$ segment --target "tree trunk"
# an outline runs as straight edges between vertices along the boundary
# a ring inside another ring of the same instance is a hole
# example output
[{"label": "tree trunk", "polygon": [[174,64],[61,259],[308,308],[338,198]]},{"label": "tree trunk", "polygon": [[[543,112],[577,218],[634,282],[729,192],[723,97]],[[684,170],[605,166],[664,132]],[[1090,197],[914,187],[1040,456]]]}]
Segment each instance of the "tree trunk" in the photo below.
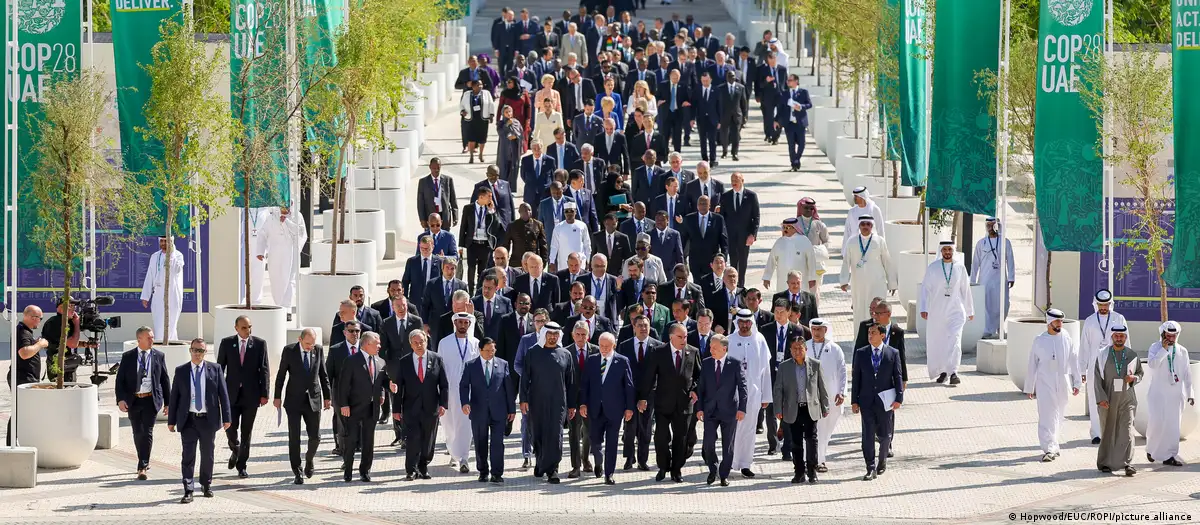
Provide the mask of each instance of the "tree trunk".
[{"label": "tree trunk", "polygon": [[350,147],[356,136],[356,123],[354,115],[348,115],[348,132],[340,152],[335,173],[337,180],[335,185],[333,223],[330,227],[332,244],[331,249],[330,274],[337,275],[336,265],[337,261],[338,244],[345,241],[345,204],[346,182],[343,173],[345,165],[345,160],[350,151]]},{"label": "tree trunk", "polygon": [[[1154,260],[1154,269],[1159,287],[1160,313],[1160,322],[1165,323],[1168,319],[1168,308],[1167,285],[1163,277],[1164,271],[1164,263],[1161,248]],[[1111,267],[1109,271],[1114,271]]]},{"label": "tree trunk", "polygon": [[171,204],[166,204],[165,235],[168,241],[163,265],[164,277],[164,291],[162,299],[163,305],[163,323],[162,327],[163,331],[161,339],[163,345],[170,344],[169,335],[170,318],[171,310],[170,311],[171,280],[174,245],[174,239],[172,233],[174,224],[173,221],[176,210]]},{"label": "tree trunk", "polygon": [[245,299],[244,307],[247,309],[252,309],[251,290],[251,257],[252,259],[250,244],[250,209],[249,205],[250,201],[249,193],[250,189],[250,181],[248,169],[244,175],[243,204],[243,232],[242,232],[244,248],[243,258],[244,284],[243,290]]},{"label": "tree trunk", "polygon": [[[64,275],[62,300],[67,300],[70,296],[71,289],[73,253],[72,246],[72,225],[71,214],[72,208],[69,197],[70,193],[70,181],[69,176],[63,179],[63,231],[65,251],[65,263],[63,267]],[[61,390],[64,386],[65,370],[65,353],[71,321],[68,310],[70,303],[69,300],[61,315],[59,346],[57,350],[56,360],[59,373],[56,379],[56,388]]]}]

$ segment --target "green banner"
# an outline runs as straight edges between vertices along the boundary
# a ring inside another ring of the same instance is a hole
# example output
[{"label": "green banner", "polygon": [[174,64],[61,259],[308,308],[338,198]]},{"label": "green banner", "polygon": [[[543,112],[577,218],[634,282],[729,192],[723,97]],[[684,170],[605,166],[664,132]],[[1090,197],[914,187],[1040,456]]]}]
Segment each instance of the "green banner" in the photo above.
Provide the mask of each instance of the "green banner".
[{"label": "green banner", "polygon": [[1089,51],[1103,47],[1104,0],[1065,0],[1042,3],[1039,24],[1038,57],[1038,89],[1036,99],[1034,162],[1037,211],[1046,248],[1051,251],[1098,252],[1103,249],[1103,159],[1097,150],[1098,140],[1097,127],[1091,110],[1084,104],[1078,91],[1084,60]]},{"label": "green banner", "polygon": [[928,64],[927,53],[925,48],[927,16],[924,5],[925,0],[904,0],[904,7],[901,11],[901,30],[903,37],[899,59],[899,86],[901,133],[903,159],[901,177],[903,185],[913,187],[926,185],[928,174],[928,155],[926,147],[929,128],[927,117],[928,102],[927,79]]},{"label": "green banner", "polygon": [[998,68],[999,46],[1000,0],[944,0],[936,3],[933,76],[932,122],[927,206],[936,209],[946,209],[978,214],[995,215],[996,156],[994,143],[995,119],[989,115],[987,103],[978,96],[979,87],[974,80],[975,72]]},{"label": "green banner", "polygon": [[[304,58],[301,64],[301,79],[302,89],[306,89],[321,76],[324,70],[337,64],[336,38],[345,21],[345,5],[343,0],[303,0],[301,6],[301,18],[298,32],[304,43]],[[305,132],[308,140],[331,144],[334,132],[321,125],[306,125]],[[334,155],[325,161],[329,177],[334,179],[338,157]],[[342,176],[348,173],[350,163],[346,163]]]},{"label": "green banner", "polygon": [[111,9],[112,33],[121,146],[125,170],[133,172],[144,172],[152,168],[150,159],[161,154],[161,144],[149,144],[138,129],[146,126],[143,109],[150,96],[151,82],[143,68],[152,63],[152,49],[160,40],[160,25],[164,19],[181,16],[181,0],[112,0]]},{"label": "green banner", "polygon": [[[231,29],[230,64],[231,108],[232,116],[242,122],[245,135],[244,144],[253,144],[256,136],[262,136],[271,159],[249,159],[259,166],[250,171],[250,208],[288,205],[290,198],[290,188],[286,139],[288,114],[287,21],[286,3],[282,0],[231,0]],[[240,169],[235,174],[235,183],[239,192],[245,191],[246,175]]]},{"label": "green banner", "polygon": [[[879,28],[880,64],[876,79],[876,95],[880,128],[886,130],[886,159],[896,161],[901,160],[900,96],[899,75],[899,57],[902,50],[901,38],[902,32],[898,13],[902,11],[900,4],[901,0],[888,0]],[[878,151],[869,151],[868,155],[876,154]],[[895,14],[895,19],[886,15]],[[877,149],[873,143],[872,150]]]},{"label": "green banner", "polygon": [[1200,288],[1200,151],[1197,147],[1200,142],[1200,87],[1200,3],[1193,0],[1172,0],[1174,135],[1175,228],[1170,263],[1164,277],[1169,285],[1176,288]]},{"label": "green banner", "polygon": [[[82,18],[80,1],[67,0],[6,0],[6,16],[11,16],[13,3],[17,1],[19,19],[16,57],[6,52],[5,85],[7,94],[3,111],[5,124],[16,124],[18,129],[17,146],[18,150],[17,167],[19,206],[19,229],[24,233],[36,222],[37,204],[29,190],[26,177],[39,160],[30,153],[37,138],[33,134],[33,123],[41,119],[45,91],[54,79],[78,77],[82,46]],[[18,236],[18,268],[45,268],[42,251],[36,243],[30,242],[26,233]],[[0,258],[6,262],[10,254],[8,216],[0,213],[0,246],[4,246]],[[4,135],[4,181],[10,180],[12,167],[9,156],[10,136],[7,130]],[[6,43],[13,41],[6,18],[5,33]],[[18,105],[15,115],[10,111],[14,95]],[[4,289],[6,276],[0,276],[0,292]],[[1,202],[6,203],[10,197],[5,193]],[[0,184],[0,192],[5,192],[6,186]]]}]

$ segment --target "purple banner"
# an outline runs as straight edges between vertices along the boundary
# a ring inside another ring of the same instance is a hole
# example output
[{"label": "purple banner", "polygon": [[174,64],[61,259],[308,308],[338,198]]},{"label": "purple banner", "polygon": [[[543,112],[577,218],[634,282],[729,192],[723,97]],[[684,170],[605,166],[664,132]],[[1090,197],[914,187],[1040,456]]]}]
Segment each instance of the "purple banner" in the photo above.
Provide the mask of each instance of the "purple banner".
[{"label": "purple banner", "polygon": [[[1160,321],[1159,297],[1161,288],[1147,266],[1142,255],[1130,247],[1117,245],[1114,249],[1116,276],[1113,293],[1117,302],[1116,309],[1130,321]],[[1080,296],[1079,300],[1080,316],[1085,317],[1094,311],[1091,304],[1094,291],[1107,286],[1108,275],[1099,268],[1104,253],[1080,253]],[[1200,288],[1167,288],[1169,318],[1180,322],[1200,322]],[[1126,230],[1135,227],[1136,218],[1125,211],[1137,203],[1137,199],[1119,198],[1115,200],[1114,230],[1119,239]],[[1121,271],[1130,259],[1134,262],[1130,272],[1122,276]],[[1174,206],[1167,207],[1167,215],[1174,215]],[[1168,224],[1168,236],[1170,236],[1172,227]],[[1166,263],[1171,259],[1168,254]]]},{"label": "purple banner", "polygon": [[[97,279],[97,295],[109,295],[115,297],[115,304],[101,309],[103,315],[130,313],[150,313],[149,309],[141,305],[141,292],[151,256],[158,251],[157,237],[147,236],[142,239],[135,248],[128,249],[114,265],[107,256],[98,261],[97,268],[106,269]],[[57,270],[21,269],[19,276],[19,295],[20,307],[34,303],[49,312],[55,311],[54,300],[61,292],[62,272]],[[184,313],[196,312],[197,297],[196,290],[197,274],[195,250],[190,247],[192,238],[175,238],[175,249],[183,252],[185,264],[183,274],[184,292],[182,305]],[[208,251],[208,227],[203,225],[200,229],[201,250]],[[105,234],[97,234],[97,252],[104,253]],[[77,289],[72,295],[77,298],[87,297],[86,290]],[[204,267],[204,282],[208,282],[208,268]],[[79,278],[75,277],[75,286],[81,286]]]}]

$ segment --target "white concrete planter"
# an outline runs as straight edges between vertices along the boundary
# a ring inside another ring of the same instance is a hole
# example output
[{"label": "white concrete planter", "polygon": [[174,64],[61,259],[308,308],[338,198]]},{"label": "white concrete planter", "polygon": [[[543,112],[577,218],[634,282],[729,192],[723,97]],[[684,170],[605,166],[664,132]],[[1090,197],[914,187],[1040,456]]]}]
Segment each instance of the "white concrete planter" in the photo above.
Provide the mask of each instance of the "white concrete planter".
[{"label": "white concrete planter", "polygon": [[[855,187],[853,178],[857,175],[879,175],[883,162],[877,158],[860,152],[853,154],[843,154],[837,159],[836,170],[838,181],[842,184],[848,200],[850,191]],[[862,139],[847,139],[851,141],[859,141]],[[873,191],[872,196],[877,194]]]},{"label": "white concrete planter", "polygon": [[[408,182],[408,173],[407,166],[402,167],[395,165],[380,164],[376,169],[375,178],[375,187],[384,188],[402,188],[404,184]],[[365,203],[363,207],[374,208],[379,208],[379,206],[371,206]]]},{"label": "white concrete planter", "polygon": [[418,112],[414,112],[399,116],[397,120],[399,126],[399,130],[413,130],[419,133],[424,133],[425,122],[424,115]]},{"label": "white concrete planter", "polygon": [[[362,272],[339,271],[337,275],[325,273],[313,273],[304,268],[300,273],[299,284],[300,302],[299,315],[301,327],[327,327],[336,313],[337,308],[331,298],[347,297],[350,288],[356,285],[369,287],[366,274]],[[327,344],[329,340],[329,332],[323,329],[323,343]]]},{"label": "white concrete planter", "polygon": [[215,346],[211,352],[215,355],[220,339],[236,334],[235,327],[236,319],[243,315],[249,317],[252,328],[252,334],[264,340],[267,345],[271,382],[275,376],[283,347],[292,342],[287,339],[288,324],[287,319],[288,309],[277,306],[256,305],[253,309],[245,309],[243,305],[216,305],[214,312],[215,323],[213,329],[214,339],[211,343]]},{"label": "white concrete planter", "polygon": [[[348,183],[351,188],[358,189],[368,189],[373,187],[374,183],[374,169],[370,167],[354,167],[350,174]],[[364,166],[364,164],[358,164],[358,166]]]},{"label": "white concrete planter", "polygon": [[[345,272],[364,272],[366,283],[373,285],[378,282],[378,267],[379,259],[375,258],[377,241],[365,239],[357,239],[352,243],[346,243],[338,244],[338,255],[337,266],[339,275]],[[312,254],[312,272],[329,272],[332,241],[326,239],[310,242]],[[348,296],[349,286],[339,294],[333,297]]]},{"label": "white concrete planter", "polygon": [[[897,220],[916,220],[920,213],[920,207],[921,201],[920,197],[902,196],[900,197],[887,197],[883,199],[876,200],[877,205],[879,205],[885,216]],[[911,190],[911,188],[901,186],[901,196],[905,190]]]},{"label": "white concrete planter", "polygon": [[825,152],[831,163],[836,164],[840,159],[837,149],[838,144],[836,138],[840,136],[853,136],[854,123],[848,112],[846,117],[842,119],[830,120],[825,123],[825,141],[827,146]]},{"label": "white concrete planter", "polygon": [[407,190],[403,188],[381,188],[375,189],[360,190],[356,196],[359,203],[367,207],[382,209],[384,213],[384,231],[395,231],[399,237],[405,226],[405,221],[412,222],[407,212],[406,197]]},{"label": "white concrete planter", "polygon": [[17,429],[20,446],[37,448],[37,467],[42,468],[78,468],[87,460],[94,449],[99,437],[99,425],[98,388],[90,383],[64,383],[64,389],[35,388],[45,384],[35,383],[18,386]]},{"label": "white concrete planter", "polygon": [[[962,351],[964,355],[975,352],[979,341],[983,335],[984,323],[983,309],[985,305],[984,297],[984,289],[982,285],[971,285],[975,320],[968,320],[963,330],[962,339]],[[919,337],[928,345],[927,330],[928,322],[919,315],[920,311],[918,306],[916,324]]]},{"label": "white concrete planter", "polygon": [[[1006,325],[1008,346],[1006,363],[1010,379],[1019,391],[1023,391],[1028,370],[1028,362],[1032,345],[1037,336],[1046,331],[1047,325],[1044,318],[1009,318]],[[1071,337],[1074,341],[1078,342],[1080,337],[1080,323],[1076,320],[1065,319],[1063,325],[1063,332]]]},{"label": "white concrete planter", "polygon": [[442,101],[450,101],[452,93],[455,91],[453,87],[453,80],[457,75],[458,70],[454,66],[454,64],[442,63],[433,63],[431,61],[427,63],[425,71],[443,75],[443,80],[439,85],[440,90],[438,95]]},{"label": "white concrete planter", "polygon": [[[1185,439],[1200,428],[1200,405],[1188,405],[1185,400],[1181,417],[1180,430],[1181,439]],[[1142,365],[1144,373],[1142,381],[1134,386],[1139,403],[1139,408],[1148,406],[1150,380],[1154,374],[1150,369],[1146,359],[1142,359]],[[1135,415],[1134,426],[1139,435],[1144,437],[1148,423],[1148,415],[1146,410],[1138,410]],[[1189,367],[1194,385],[1200,375],[1200,360],[1191,360]],[[1168,458],[1155,458],[1157,462]]]},{"label": "white concrete planter", "polygon": [[[918,297],[919,286],[928,265],[924,254],[920,250],[906,251],[899,251],[891,247],[891,240],[889,239],[889,249],[896,262],[898,270],[899,286],[897,293],[902,305],[910,301],[916,301]],[[927,259],[930,263],[941,255],[932,251]],[[955,259],[961,261],[963,256],[960,252],[955,252]],[[890,235],[892,227],[889,223],[887,227]]]},{"label": "white concrete planter", "polygon": [[[829,123],[835,121],[844,121],[849,115],[850,109],[845,107],[834,107],[834,103],[831,102],[826,105],[820,105],[809,111],[814,139],[818,148],[824,153],[829,154],[830,142],[830,128]],[[828,98],[832,100],[832,96]]]},{"label": "white concrete planter", "polygon": [[444,73],[422,73],[418,76],[421,82],[420,91],[420,96],[424,113],[427,120],[433,119],[437,115],[438,111],[442,104],[440,94],[442,91],[440,84],[445,81],[445,77]]},{"label": "white concrete planter", "polygon": [[[346,225],[346,236],[350,238],[371,240],[375,241],[374,247],[376,260],[382,261],[384,254],[385,226],[385,218],[383,210],[363,207],[355,210],[355,216],[350,218],[349,214],[345,217]],[[323,214],[323,224],[331,226],[333,222],[333,210],[326,210]],[[353,198],[358,199],[366,192],[375,190],[355,190]],[[327,234],[327,238],[334,238],[334,233],[330,229]],[[356,200],[352,202],[362,202]]]},{"label": "white concrete planter", "polygon": [[456,71],[460,70],[465,62],[461,60],[461,56],[456,51],[461,44],[461,41],[457,42],[449,38],[444,47],[452,52],[446,52],[438,54],[437,61],[439,65],[444,65],[452,71]]},{"label": "white concrete planter", "polygon": [[[865,157],[867,151],[865,138],[855,138],[851,135],[840,135],[834,137],[836,157],[830,157],[836,159],[836,164],[843,164],[849,156],[863,155]],[[852,169],[853,173],[846,171],[839,171],[839,181],[844,183],[849,176],[861,173],[871,173],[870,168],[868,167],[863,169]]]},{"label": "white concrete planter", "polygon": [[[882,196],[888,192],[892,180],[886,177],[881,177],[871,174],[872,172],[860,172],[855,174],[848,173],[843,183],[843,193],[847,203],[852,202],[854,189],[859,186],[865,186],[874,200],[878,199],[882,200]],[[865,162],[861,157],[843,158],[842,165],[850,164],[852,158],[856,162]],[[878,166],[878,159],[866,159],[866,161]],[[884,220],[888,217],[885,215]]]},{"label": "white concrete planter", "polygon": [[[885,228],[888,246],[892,253],[899,253],[910,252],[919,253],[922,249],[922,229],[928,239],[929,251],[937,256],[939,240],[949,239],[949,229],[944,229],[942,234],[936,233],[931,225],[921,225],[910,219],[901,219],[897,220],[887,220]],[[911,266],[900,266],[904,269],[911,269]],[[921,265],[922,273],[925,265]]]},{"label": "white concrete planter", "polygon": [[414,172],[419,164],[422,144],[419,134],[414,130],[387,131],[387,138],[393,142],[397,148],[403,148],[407,150],[409,156],[408,160],[408,164]]}]

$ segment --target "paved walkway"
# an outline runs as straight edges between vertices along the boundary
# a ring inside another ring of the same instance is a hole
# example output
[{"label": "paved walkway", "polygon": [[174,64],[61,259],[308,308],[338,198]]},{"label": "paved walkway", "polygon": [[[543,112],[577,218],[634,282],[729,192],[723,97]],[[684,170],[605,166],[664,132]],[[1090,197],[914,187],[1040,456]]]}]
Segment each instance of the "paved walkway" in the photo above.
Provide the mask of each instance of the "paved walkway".
[{"label": "paved walkway", "polygon": [[[518,439],[507,439],[506,484],[500,487],[475,483],[476,473],[465,475],[450,470],[441,444],[429,482],[402,482],[403,454],[384,445],[392,440],[390,429],[378,429],[374,484],[342,483],[339,459],[331,456],[330,413],[323,415],[325,435],[315,477],[303,486],[293,486],[287,460],[286,429],[274,426],[275,412],[268,405],[259,416],[248,480],[222,468],[227,451],[219,449],[214,499],[198,499],[188,507],[175,504],[182,492],[178,476],[179,438],[159,425],[150,481],[133,482],[135,457],[130,431],[123,427],[117,449],[96,452],[81,469],[40,472],[38,488],[0,491],[0,523],[160,523],[165,519],[199,524],[426,523],[556,524],[581,522],[596,523],[716,524],[773,522],[886,523],[1010,523],[1010,514],[1066,511],[1191,513],[1191,517],[1161,522],[1200,521],[1200,474],[1193,464],[1176,470],[1143,462],[1140,438],[1134,462],[1141,472],[1133,479],[1098,474],[1094,467],[1096,448],[1089,444],[1082,397],[1072,399],[1063,432],[1064,456],[1054,463],[1038,463],[1035,406],[1018,393],[1007,377],[976,374],[972,356],[964,357],[963,385],[951,389],[924,379],[923,344],[909,334],[911,389],[897,419],[896,451],[887,474],[872,482],[861,482],[860,419],[846,411],[830,446],[829,471],[816,486],[790,486],[791,465],[766,454],[765,438],[759,441],[755,480],[734,475],[730,488],[706,487],[698,454],[684,467],[685,484],[654,483],[652,473],[618,471],[615,488],[587,476],[552,487],[521,471]],[[734,168],[746,174],[749,187],[760,194],[764,227],[751,255],[747,284],[761,284],[761,268],[782,219],[792,215],[799,196],[814,196],[832,233],[841,231],[847,207],[833,169],[810,140],[802,173],[790,173],[782,146],[769,147],[760,140],[758,110],[752,110],[740,163],[724,163],[713,173],[726,184]],[[460,151],[456,111],[446,111],[427,125],[426,156],[439,155],[465,201],[468,185],[484,178],[481,164],[468,165]],[[847,294],[837,291],[830,275],[822,288],[821,315],[833,321],[833,338],[846,344],[853,336]],[[722,16],[708,1],[673,6],[703,22]],[[1194,439],[1181,445],[1184,460],[1200,458],[1200,444]],[[115,410],[111,383],[100,388],[102,409]],[[401,263],[392,261],[380,268],[381,279],[399,276]],[[530,3],[538,14],[562,11],[553,3],[543,0]],[[6,389],[0,396],[0,426],[7,417],[11,401]],[[1013,227],[1017,250],[1027,249],[1029,238]],[[495,18],[501,5],[485,7],[479,20]],[[646,14],[669,17],[670,10],[653,4]],[[683,151],[689,165],[698,160],[697,147]],[[1029,301],[1018,292],[1014,312]],[[401,251],[416,249],[407,241]],[[831,244],[840,247],[840,232]],[[380,285],[372,295],[384,295]]]}]

